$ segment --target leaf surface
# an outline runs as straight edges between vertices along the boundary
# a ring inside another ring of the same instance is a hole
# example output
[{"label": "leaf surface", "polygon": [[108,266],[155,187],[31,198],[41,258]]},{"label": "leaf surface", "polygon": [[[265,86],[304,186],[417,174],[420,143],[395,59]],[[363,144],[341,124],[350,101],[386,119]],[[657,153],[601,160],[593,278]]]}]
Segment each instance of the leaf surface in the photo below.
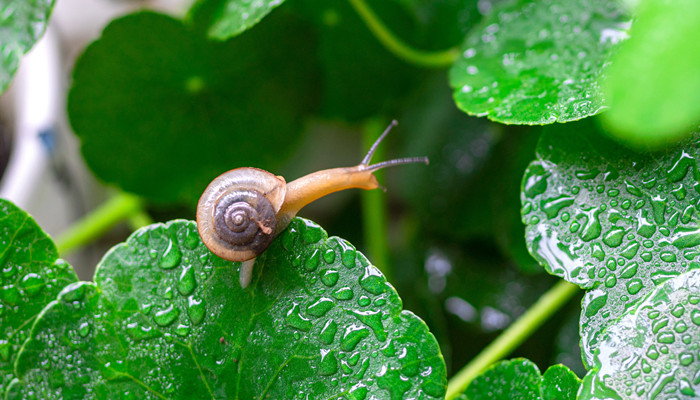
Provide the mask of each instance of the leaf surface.
[{"label": "leaf surface", "polygon": [[54,6],[55,0],[36,0],[8,1],[0,2],[0,54],[0,93],[6,90],[18,68],[21,57],[30,50],[43,34]]},{"label": "leaf surface", "polygon": [[39,394],[43,398],[114,398],[123,393],[132,393],[135,398],[218,398],[265,398],[364,399],[443,398],[446,384],[445,365],[436,342],[424,323],[410,312],[401,310],[401,300],[379,271],[345,240],[328,237],[322,229],[308,220],[296,219],[257,260],[253,282],[246,290],[239,287],[237,269],[240,264],[223,260],[210,253],[201,242],[193,221],[177,221],[145,227],[109,252],[97,268],[95,283],[78,283],[64,290],[59,301],[48,307],[33,328],[32,339],[26,345],[18,363],[21,382],[17,382],[14,394]]},{"label": "leaf surface", "polygon": [[669,280],[657,287],[631,311],[622,316],[619,321],[605,331],[596,354],[593,368],[584,379],[584,387],[580,399],[638,398],[669,399],[693,399],[700,395],[698,376],[700,372],[700,362],[698,358],[700,330],[700,270],[694,269]]},{"label": "leaf surface", "polygon": [[284,3],[285,0],[198,0],[193,6],[190,13],[206,9],[210,12],[209,17],[207,33],[209,38],[220,40],[225,40],[240,34],[258,23],[274,9]]},{"label": "leaf surface", "polygon": [[468,114],[487,117],[495,121],[510,124],[546,124],[576,120],[596,114],[604,108],[605,102],[601,97],[599,80],[617,43],[626,37],[625,16],[618,2],[601,0],[550,0],[534,2],[526,0],[510,1],[496,10],[468,35],[462,47],[461,55],[450,70],[450,81],[458,107]]},{"label": "leaf surface", "polygon": [[[194,204],[209,182],[223,171],[244,166],[252,166],[273,171],[286,160],[300,137],[302,116],[313,105],[315,68],[308,53],[313,47],[313,37],[296,19],[277,13],[245,34],[224,43],[208,41],[203,35],[170,17],[150,12],[141,12],[117,19],[106,27],[101,38],[89,46],[77,62],[68,101],[68,110],[71,123],[82,144],[82,153],[89,167],[101,179],[156,202]],[[271,44],[278,50],[268,51]]]},{"label": "leaf surface", "polygon": [[581,327],[582,349],[585,363],[590,367],[601,332],[633,307],[660,283],[698,265],[700,226],[696,206],[700,200],[700,173],[697,162],[700,135],[693,133],[690,139],[663,153],[635,153],[600,135],[591,123],[578,123],[575,130],[547,128],[538,145],[537,160],[531,163],[523,179],[522,212],[530,252],[549,272],[588,290],[582,303]]},{"label": "leaf surface", "polygon": [[7,200],[0,199],[0,398],[3,398],[7,386],[14,377],[13,366],[20,348],[28,336],[33,321],[46,304],[54,300],[63,287],[77,280],[75,273],[70,265],[59,259],[54,243],[29,215]]}]

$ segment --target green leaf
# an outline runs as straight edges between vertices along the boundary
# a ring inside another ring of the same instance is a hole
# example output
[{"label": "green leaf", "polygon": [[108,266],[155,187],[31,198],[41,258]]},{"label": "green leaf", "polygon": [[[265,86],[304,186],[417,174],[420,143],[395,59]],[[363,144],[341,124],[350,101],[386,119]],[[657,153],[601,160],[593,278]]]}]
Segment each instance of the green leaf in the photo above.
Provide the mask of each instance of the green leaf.
[{"label": "green leaf", "polygon": [[700,56],[700,5],[697,1],[643,0],[632,27],[629,40],[622,45],[609,70],[605,88],[611,109],[601,116],[614,135],[624,141],[637,146],[646,147],[659,146],[683,137],[700,122],[700,76],[697,72]]},{"label": "green leaf", "polygon": [[28,52],[44,33],[55,2],[55,0],[24,0],[20,1],[2,0],[0,4],[0,54],[0,93],[6,90],[18,68],[20,59],[24,54]]},{"label": "green leaf", "polygon": [[597,114],[606,104],[599,95],[599,80],[618,41],[626,36],[624,23],[627,19],[617,1],[595,0],[550,0],[534,2],[527,0],[515,0],[494,12],[469,34],[462,48],[462,54],[450,70],[450,81],[458,107],[469,114],[485,116],[495,121],[510,124],[546,124],[576,120]]},{"label": "green leaf", "polygon": [[508,400],[512,399],[527,400],[576,400],[576,393],[580,385],[580,381],[573,372],[561,364],[550,367],[543,376],[535,364],[529,360],[522,358],[517,358],[510,360],[502,361],[491,367],[473,380],[471,384],[466,388],[463,395],[459,396],[456,400]]},{"label": "green leaf", "polygon": [[98,177],[123,189],[162,203],[180,202],[194,204],[208,183],[223,171],[243,166],[253,166],[274,171],[293,150],[301,131],[301,117],[313,104],[315,67],[308,53],[313,47],[313,39],[299,22],[283,14],[276,13],[245,34],[225,43],[212,42],[171,17],[149,12],[142,12],[117,19],[106,27],[101,38],[89,46],[77,62],[68,101],[68,110],[71,123],[82,144],[82,153],[88,165]]},{"label": "green leaf", "polygon": [[531,254],[551,273],[588,290],[582,302],[581,329],[581,343],[585,364],[590,366],[601,332],[654,289],[656,285],[697,265],[696,259],[700,252],[700,223],[695,206],[700,199],[700,174],[697,163],[699,134],[693,134],[691,139],[663,153],[638,154],[600,135],[591,123],[580,123],[565,129],[546,129],[538,145],[537,158],[529,167],[523,179],[522,202],[523,220],[526,224],[526,237]]},{"label": "green leaf", "polygon": [[143,228],[108,253],[98,267],[94,284],[82,283],[71,286],[38,319],[18,361],[19,380],[16,394],[36,393],[43,399],[86,398],[113,399],[127,392],[136,398],[190,399],[195,398],[303,398],[328,399],[340,396],[349,399],[378,398],[443,398],[446,384],[445,365],[436,342],[424,323],[412,313],[401,310],[401,300],[379,271],[347,242],[339,238],[329,238],[320,227],[307,220],[296,219],[257,260],[252,285],[242,290],[236,271],[240,265],[220,259],[204,248],[193,221],[174,221]]},{"label": "green leaf", "polygon": [[59,258],[55,245],[30,216],[10,202],[0,198],[0,398],[4,398],[5,389],[14,376],[13,366],[19,350],[27,337],[33,321],[46,304],[55,299],[62,288],[77,279],[72,267]]},{"label": "green leaf", "polygon": [[[321,76],[323,87],[321,114],[329,118],[340,118],[351,121],[359,121],[379,115],[395,116],[400,102],[409,92],[425,72],[406,63],[387,51],[372,34],[346,0],[300,0],[291,4],[309,18],[318,33],[319,41],[316,55],[322,68]],[[406,14],[393,2],[383,0],[372,4],[372,8],[391,29],[398,34],[411,31],[411,26],[406,20]]]},{"label": "green leaf", "polygon": [[596,354],[593,368],[584,379],[584,386],[580,399],[641,398],[660,399],[695,399],[700,393],[698,386],[698,376],[700,369],[698,358],[700,330],[700,270],[694,269],[673,278],[656,287],[647,297],[605,331]]},{"label": "green leaf", "polygon": [[206,9],[211,12],[210,19],[207,23],[208,27],[208,36],[213,39],[222,40],[228,39],[240,34],[258,23],[274,9],[284,3],[285,0],[197,0],[189,13],[199,12],[199,10]]}]

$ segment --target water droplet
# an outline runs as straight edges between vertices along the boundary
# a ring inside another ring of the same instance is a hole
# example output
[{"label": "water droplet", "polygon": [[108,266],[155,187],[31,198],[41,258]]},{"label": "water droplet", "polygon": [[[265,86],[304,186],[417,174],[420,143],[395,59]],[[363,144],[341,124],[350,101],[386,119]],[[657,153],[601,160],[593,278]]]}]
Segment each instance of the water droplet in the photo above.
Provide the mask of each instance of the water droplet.
[{"label": "water droplet", "polygon": [[370,335],[369,329],[359,326],[355,324],[352,324],[346,328],[342,336],[340,346],[343,351],[353,351],[359,342],[365,338]]},{"label": "water droplet", "polygon": [[299,330],[306,331],[310,331],[312,324],[310,320],[302,316],[301,317],[299,303],[294,302],[292,307],[287,313],[285,318],[287,323],[294,328]]},{"label": "water droplet", "polygon": [[196,282],[195,278],[194,269],[191,265],[185,265],[180,275],[179,279],[177,283],[177,288],[180,293],[185,296],[191,294],[194,290],[196,286]]},{"label": "water droplet", "polygon": [[328,320],[322,329],[319,336],[320,341],[326,344],[330,344],[334,341],[337,331],[338,327],[336,322],[332,320]]},{"label": "water droplet", "polygon": [[126,327],[127,334],[134,340],[144,340],[153,338],[161,336],[161,333],[152,326],[144,321],[137,322],[132,322],[127,324]]},{"label": "water droplet", "polygon": [[605,280],[605,285],[607,288],[611,288],[615,286],[617,282],[617,279],[615,275],[613,274],[609,274]]},{"label": "water droplet", "polygon": [[162,310],[156,312],[153,318],[156,323],[160,326],[167,326],[174,322],[177,317],[179,313],[177,309],[171,304],[169,306]]},{"label": "water droplet", "polygon": [[666,204],[666,199],[660,196],[656,196],[651,199],[652,208],[654,217],[654,221],[655,221],[657,225],[661,225],[665,223],[665,215],[667,203]]},{"label": "water droplet", "polygon": [[309,244],[313,244],[319,242],[325,235],[325,231],[318,225],[308,220],[302,220],[304,228],[302,234],[302,239],[305,243]]},{"label": "water droplet", "polygon": [[342,263],[345,267],[349,269],[355,267],[356,255],[356,251],[354,247],[348,242],[342,239],[338,239],[338,243],[341,256]]},{"label": "water droplet", "polygon": [[20,285],[24,291],[28,296],[32,296],[36,294],[45,286],[45,282],[43,278],[39,274],[33,273],[28,273],[21,279]]},{"label": "water droplet", "polygon": [[622,250],[621,255],[629,260],[631,260],[636,254],[640,246],[639,242],[635,241],[634,241],[629,244]]},{"label": "water droplet", "polygon": [[625,185],[627,192],[635,196],[641,197],[642,195],[642,191],[632,183],[631,182],[626,180]]},{"label": "water droplet", "polygon": [[695,166],[694,158],[683,149],[681,153],[677,158],[671,168],[667,170],[667,174],[668,178],[671,182],[677,182],[683,179],[686,175],[689,168]]},{"label": "water droplet", "polygon": [[675,342],[675,336],[672,332],[666,331],[662,332],[657,335],[657,341],[660,343],[671,344]]},{"label": "water droplet", "polygon": [[598,168],[594,168],[592,169],[587,171],[585,170],[581,170],[575,171],[574,175],[579,179],[582,180],[589,180],[594,179],[600,174],[600,170],[596,169]]},{"label": "water droplet", "polygon": [[650,252],[642,252],[640,256],[642,259],[642,260],[646,262],[650,262],[652,258],[652,253]]},{"label": "water droplet", "polygon": [[643,284],[641,280],[639,279],[632,279],[634,280],[630,280],[627,284],[627,289],[629,294],[633,295],[637,293],[643,288]]},{"label": "water droplet", "polygon": [[597,289],[589,291],[582,302],[582,305],[585,311],[585,315],[588,317],[591,317],[596,314],[602,308],[606,305],[608,296],[607,291]]},{"label": "water droplet", "polygon": [[674,331],[676,331],[678,333],[684,333],[688,328],[687,324],[683,321],[678,321],[674,326]]},{"label": "water droplet", "polygon": [[196,249],[199,244],[201,243],[201,239],[194,225],[189,225],[191,226],[186,227],[184,231],[184,238],[183,243],[186,248],[192,250]]},{"label": "water droplet", "polygon": [[184,337],[188,335],[190,331],[190,327],[186,325],[182,324],[179,324],[174,330],[177,335],[181,337]]},{"label": "water droplet", "polygon": [[190,296],[188,299],[188,307],[187,311],[191,322],[195,325],[201,323],[204,317],[206,309],[205,304],[202,299],[195,296]]},{"label": "water droplet", "polygon": [[600,261],[603,261],[605,254],[603,250],[601,245],[598,243],[594,243],[592,246],[591,256],[596,259]]},{"label": "water droplet", "polygon": [[353,311],[353,315],[357,318],[364,324],[368,326],[374,333],[377,339],[378,340],[383,342],[387,339],[387,335],[382,321],[382,315],[381,311],[377,310],[371,311]]},{"label": "water droplet", "polygon": [[317,268],[320,263],[320,253],[319,249],[315,249],[310,256],[308,256],[304,262],[304,267],[306,271],[313,271]]},{"label": "water droplet", "polygon": [[330,287],[334,286],[337,282],[339,278],[339,272],[336,270],[332,269],[328,269],[323,272],[321,278],[322,282],[327,286]]},{"label": "water droplet", "polygon": [[371,299],[367,296],[363,295],[359,297],[358,301],[358,305],[362,307],[368,306],[371,302]]},{"label": "water droplet", "polygon": [[692,354],[688,353],[681,353],[679,357],[679,361],[681,365],[686,366],[690,365],[694,360],[694,356]]},{"label": "water droplet", "polygon": [[695,324],[699,326],[700,326],[700,310],[696,309],[694,309],[691,313],[691,321]]},{"label": "water droplet", "polygon": [[636,262],[631,262],[621,271],[620,276],[620,277],[624,279],[628,279],[634,277],[636,274],[638,270],[638,263]]},{"label": "water droplet", "polygon": [[351,288],[346,286],[347,287],[342,287],[333,292],[333,297],[339,300],[349,300],[353,298],[354,294]]},{"label": "water droplet", "polygon": [[545,192],[547,187],[547,175],[544,167],[540,164],[531,164],[529,168],[527,169],[524,178],[523,191],[527,198],[532,198]]},{"label": "water droplet", "polygon": [[381,273],[378,269],[371,265],[366,267],[363,275],[359,281],[361,287],[368,292],[372,294],[377,295],[384,293],[388,288],[385,277]]},{"label": "water droplet", "polygon": [[[654,344],[651,344],[646,354],[650,359],[655,360],[659,357],[659,354]],[[648,374],[648,371],[644,371],[647,372]]]},{"label": "water droplet", "polygon": [[610,247],[617,247],[621,244],[625,234],[626,234],[626,230],[624,228],[613,226],[605,235],[602,239],[604,243]]},{"label": "water droplet", "polygon": [[580,213],[577,217],[582,216],[587,220],[584,227],[580,234],[581,239],[585,241],[589,241],[595,239],[600,236],[602,232],[602,228],[599,219],[599,215],[601,211],[599,208],[595,208],[588,210],[583,210],[581,215]]},{"label": "water droplet", "polygon": [[335,260],[336,254],[334,249],[332,248],[327,248],[324,252],[323,256],[324,260],[327,264],[332,264]]},{"label": "water droplet", "polygon": [[668,262],[676,262],[677,260],[676,256],[674,253],[666,251],[660,253],[660,257],[663,261]]},{"label": "water droplet", "polygon": [[85,322],[81,323],[78,329],[78,334],[83,338],[87,337],[90,332],[91,328],[90,324],[88,322]]},{"label": "water droplet", "polygon": [[176,244],[174,244],[172,240],[168,240],[168,245],[160,261],[160,267],[164,269],[171,269],[178,265],[181,259],[181,254]]},{"label": "water droplet", "polygon": [[321,349],[321,357],[318,370],[320,375],[327,376],[332,375],[336,373],[338,369],[338,362],[334,351]]},{"label": "water droplet", "polygon": [[313,303],[307,307],[307,313],[315,317],[320,317],[324,315],[331,309],[332,309],[335,303],[331,298],[321,297]]},{"label": "water droplet", "polygon": [[565,195],[561,195],[555,198],[543,199],[541,202],[541,208],[545,213],[547,218],[552,219],[557,217],[560,211],[560,210],[573,204],[575,199],[572,197]]}]

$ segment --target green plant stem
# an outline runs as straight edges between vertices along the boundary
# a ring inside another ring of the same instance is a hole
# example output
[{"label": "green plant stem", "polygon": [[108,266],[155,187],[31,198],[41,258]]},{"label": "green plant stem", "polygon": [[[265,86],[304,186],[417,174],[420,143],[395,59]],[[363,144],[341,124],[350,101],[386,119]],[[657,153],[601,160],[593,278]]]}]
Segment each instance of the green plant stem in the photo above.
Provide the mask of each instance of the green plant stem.
[{"label": "green plant stem", "polygon": [[451,66],[458,56],[458,48],[451,48],[446,50],[434,52],[418,50],[405,43],[393,34],[388,28],[369,7],[364,0],[349,0],[350,4],[360,16],[370,30],[386,49],[401,59],[410,63],[425,67],[438,68],[445,68]]},{"label": "green plant stem", "polygon": [[509,354],[526,339],[550,317],[578,292],[578,287],[565,281],[560,281],[542,296],[534,305],[495,340],[484,349],[466,366],[450,379],[447,390],[446,400],[453,399],[462,393],[475,377],[495,362]]},{"label": "green plant stem", "polygon": [[[121,192],[106,201],[106,202],[78,221],[57,237],[55,241],[60,255],[64,257],[79,247],[89,243],[97,238],[112,227],[119,222],[139,215],[143,212],[141,199],[134,195]],[[147,221],[141,216],[139,224]]]},{"label": "green plant stem", "polygon": [[[361,193],[361,199],[363,219],[363,230],[365,245],[373,264],[378,267],[390,282],[393,280],[393,272],[389,258],[388,249],[387,230],[386,195],[382,190],[368,190]],[[362,128],[363,134],[363,148],[369,149],[381,132],[385,129],[387,124],[380,118],[376,118],[368,120],[364,123]],[[384,159],[384,151],[381,145],[376,151],[373,158],[376,162]],[[379,170],[374,173],[380,179],[383,175],[383,171]]]}]

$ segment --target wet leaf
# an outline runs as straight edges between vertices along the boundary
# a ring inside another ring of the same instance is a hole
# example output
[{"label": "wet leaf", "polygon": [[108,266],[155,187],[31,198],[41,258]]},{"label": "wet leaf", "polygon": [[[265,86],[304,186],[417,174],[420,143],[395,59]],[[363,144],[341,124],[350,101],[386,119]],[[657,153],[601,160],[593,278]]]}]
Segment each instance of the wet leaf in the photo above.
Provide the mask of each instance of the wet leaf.
[{"label": "wet leaf", "polygon": [[285,0],[198,0],[193,6],[193,10],[197,10],[205,8],[211,9],[208,24],[208,36],[213,39],[221,40],[225,40],[240,34],[258,23],[274,9],[283,3]]},{"label": "wet leaf", "polygon": [[673,278],[656,287],[651,293],[604,332],[595,355],[593,368],[584,379],[584,388],[580,399],[640,398],[660,399],[693,399],[700,395],[698,384],[700,365],[698,358],[700,330],[700,270],[694,269]]},{"label": "wet leaf", "polygon": [[24,0],[20,1],[3,1],[0,5],[0,55],[0,93],[6,90],[18,68],[21,57],[30,50],[43,34],[54,6],[55,0]]},{"label": "wet leaf", "polygon": [[223,260],[210,253],[201,242],[194,221],[174,221],[143,228],[108,253],[97,268],[95,284],[79,283],[64,290],[60,300],[44,311],[18,360],[19,381],[13,387],[18,396],[35,394],[44,399],[65,398],[115,398],[128,391],[136,398],[331,398],[341,395],[349,399],[373,398],[443,398],[446,384],[445,365],[436,342],[424,323],[413,314],[402,310],[401,300],[379,271],[344,239],[328,238],[324,230],[308,220],[296,219],[257,260],[252,285],[246,289],[239,287],[237,269],[240,264]]},{"label": "wet leaf", "polygon": [[584,361],[589,367],[601,332],[630,309],[660,283],[693,267],[700,252],[700,222],[696,207],[700,198],[700,174],[696,159],[700,153],[698,148],[700,134],[693,133],[690,139],[663,153],[641,154],[629,150],[600,135],[591,123],[578,123],[574,129],[546,129],[538,145],[537,158],[529,167],[523,179],[522,212],[530,252],[549,272],[588,290],[582,302],[581,331]]},{"label": "wet leaf", "polygon": [[14,376],[13,366],[19,350],[26,339],[33,322],[37,315],[50,301],[54,300],[63,287],[77,280],[77,276],[70,265],[59,259],[55,245],[30,216],[10,202],[0,198],[0,398],[4,398],[5,389]]},{"label": "wet leaf", "polygon": [[640,2],[640,7],[630,33],[630,39],[622,45],[609,70],[606,90],[611,110],[601,116],[615,136],[633,145],[644,147],[659,146],[683,137],[700,122],[700,76],[697,72],[697,67],[700,63],[700,24],[700,3],[690,0],[680,1],[646,0]]},{"label": "wet leaf", "polygon": [[458,107],[467,113],[510,124],[544,124],[576,120],[598,113],[604,106],[604,100],[600,96],[599,80],[617,43],[626,36],[624,23],[627,19],[618,2],[601,0],[551,0],[535,2],[519,0],[513,1],[495,11],[470,33],[462,47],[461,56],[450,69],[450,81]]},{"label": "wet leaf", "polygon": [[245,34],[224,43],[213,42],[171,17],[144,11],[117,19],[106,27],[101,38],[89,46],[77,62],[68,101],[69,120],[82,143],[82,153],[88,165],[100,179],[157,202],[194,204],[208,183],[222,171],[244,166],[253,166],[274,171],[290,154],[300,136],[302,115],[313,105],[315,67],[308,54],[313,48],[313,38],[300,22],[284,13],[275,13]]},{"label": "wet leaf", "polygon": [[536,365],[529,360],[522,358],[517,358],[510,360],[502,361],[494,365],[474,379],[461,396],[457,397],[458,400],[502,399],[541,400],[574,400],[581,381],[566,367],[560,364],[549,367],[543,376]]}]

